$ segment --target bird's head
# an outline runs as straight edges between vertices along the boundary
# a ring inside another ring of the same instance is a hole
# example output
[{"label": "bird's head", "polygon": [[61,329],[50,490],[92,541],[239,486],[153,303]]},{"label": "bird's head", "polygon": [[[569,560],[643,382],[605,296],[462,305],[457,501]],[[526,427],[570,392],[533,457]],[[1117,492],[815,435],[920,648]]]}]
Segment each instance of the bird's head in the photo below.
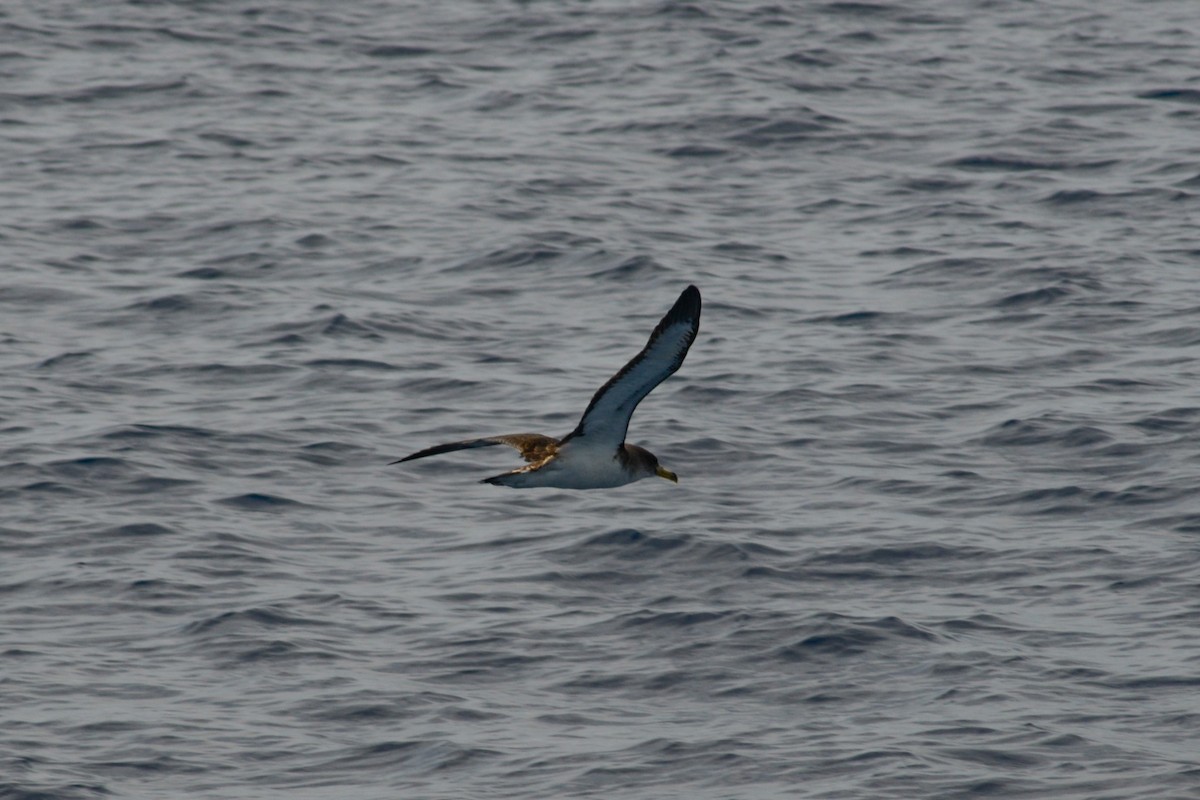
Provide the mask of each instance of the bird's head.
[{"label": "bird's head", "polygon": [[640,477],[636,478],[656,476],[678,483],[678,476],[673,472],[661,466],[658,459],[654,454],[643,448],[636,445],[624,444],[623,449],[622,461]]}]

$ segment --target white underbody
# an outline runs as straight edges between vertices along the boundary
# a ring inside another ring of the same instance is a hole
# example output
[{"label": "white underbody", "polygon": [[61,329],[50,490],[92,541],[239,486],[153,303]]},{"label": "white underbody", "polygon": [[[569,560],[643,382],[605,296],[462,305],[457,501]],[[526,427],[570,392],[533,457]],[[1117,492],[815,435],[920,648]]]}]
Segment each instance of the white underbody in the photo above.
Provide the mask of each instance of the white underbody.
[{"label": "white underbody", "polygon": [[514,488],[547,488],[580,489],[611,488],[624,485],[646,477],[651,477],[653,473],[632,473],[623,466],[617,455],[616,449],[610,444],[601,447],[588,444],[587,437],[569,440],[555,456],[539,464],[532,464],[519,470],[491,479],[487,482]]}]

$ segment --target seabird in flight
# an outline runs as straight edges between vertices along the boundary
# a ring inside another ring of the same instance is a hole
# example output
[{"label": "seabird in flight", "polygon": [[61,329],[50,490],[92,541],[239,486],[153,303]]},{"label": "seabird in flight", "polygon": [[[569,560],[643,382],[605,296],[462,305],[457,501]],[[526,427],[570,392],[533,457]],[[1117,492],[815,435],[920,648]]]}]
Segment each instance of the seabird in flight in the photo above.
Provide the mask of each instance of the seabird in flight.
[{"label": "seabird in flight", "polygon": [[554,488],[577,489],[612,488],[655,475],[678,483],[677,475],[660,465],[656,456],[643,448],[624,441],[631,416],[638,405],[654,388],[679,369],[698,331],[701,308],[700,291],[690,284],[654,329],[645,347],[596,392],[575,429],[560,440],[540,434],[524,433],[477,438],[430,447],[403,458],[393,464],[458,450],[501,445],[515,447],[528,464],[523,467],[485,479],[484,483],[515,488]]}]

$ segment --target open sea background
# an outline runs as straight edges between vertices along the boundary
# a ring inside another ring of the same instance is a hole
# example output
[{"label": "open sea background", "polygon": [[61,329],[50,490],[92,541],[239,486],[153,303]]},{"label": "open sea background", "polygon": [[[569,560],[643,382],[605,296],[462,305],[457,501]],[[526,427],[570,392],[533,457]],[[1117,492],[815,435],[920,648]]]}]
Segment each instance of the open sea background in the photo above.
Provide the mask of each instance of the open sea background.
[{"label": "open sea background", "polygon": [[[1043,798],[1060,800],[1200,798],[1200,202],[1200,5],[1192,0],[820,2],[421,2],[10,0],[0,8],[0,773],[2,800],[105,798]],[[388,467],[388,461],[444,440],[528,430],[561,435],[691,281],[706,298],[700,335],[681,371],[646,399],[629,432],[682,478],[593,492],[505,490],[476,482],[520,463],[503,447]]]}]

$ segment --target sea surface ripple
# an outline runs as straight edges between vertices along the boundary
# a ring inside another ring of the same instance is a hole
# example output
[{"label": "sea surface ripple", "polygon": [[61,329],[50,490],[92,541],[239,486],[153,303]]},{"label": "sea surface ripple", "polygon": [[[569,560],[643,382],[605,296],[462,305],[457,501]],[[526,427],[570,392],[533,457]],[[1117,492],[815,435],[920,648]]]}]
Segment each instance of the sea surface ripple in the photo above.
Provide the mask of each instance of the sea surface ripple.
[{"label": "sea surface ripple", "polygon": [[[511,2],[12,2],[0,10],[1,246],[0,303],[0,800],[151,798],[999,798],[1183,800],[1200,796],[1200,329],[1198,5],[1190,0],[1066,2]],[[561,436],[689,282],[705,294],[702,331],[684,367],[642,404],[629,433],[681,476],[602,492],[509,491],[476,482],[517,464],[503,447],[390,466],[388,462],[439,441],[528,430]]]}]

